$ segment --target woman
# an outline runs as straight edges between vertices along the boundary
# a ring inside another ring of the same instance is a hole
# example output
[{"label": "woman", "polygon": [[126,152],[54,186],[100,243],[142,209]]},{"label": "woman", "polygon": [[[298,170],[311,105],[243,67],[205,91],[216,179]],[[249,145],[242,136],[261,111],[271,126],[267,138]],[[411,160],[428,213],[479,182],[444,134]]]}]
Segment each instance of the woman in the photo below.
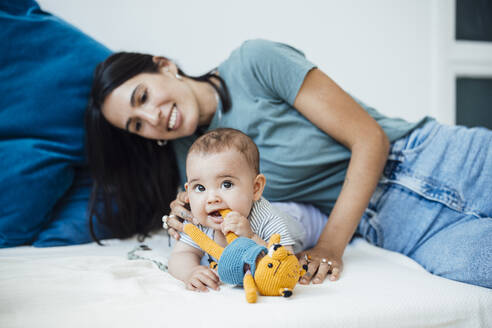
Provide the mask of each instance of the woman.
[{"label": "woman", "polygon": [[[171,61],[162,57],[121,53],[112,56],[97,67],[86,121],[88,156],[96,183],[93,192],[92,212],[96,212],[95,199],[103,197],[104,205],[99,218],[120,237],[138,233],[145,234],[159,225],[159,217],[170,212],[166,205],[174,198],[178,184],[176,169],[184,182],[184,162],[186,151],[195,138],[205,131],[219,127],[232,127],[247,133],[260,148],[261,168],[268,180],[265,197],[272,201],[291,201],[313,205],[330,217],[316,243],[299,261],[310,268],[300,283],[320,283],[329,275],[332,280],[337,280],[343,268],[342,255],[355,231],[374,244],[410,256],[431,272],[452,279],[491,288],[492,219],[492,186],[492,134],[489,130],[442,126],[428,118],[412,123],[386,117],[352,98],[304,57],[300,51],[286,45],[263,40],[247,41],[215,70],[198,78],[187,76]],[[184,194],[171,203],[171,215],[191,220]],[[177,219],[169,219],[170,233],[175,236],[181,225]]]}]

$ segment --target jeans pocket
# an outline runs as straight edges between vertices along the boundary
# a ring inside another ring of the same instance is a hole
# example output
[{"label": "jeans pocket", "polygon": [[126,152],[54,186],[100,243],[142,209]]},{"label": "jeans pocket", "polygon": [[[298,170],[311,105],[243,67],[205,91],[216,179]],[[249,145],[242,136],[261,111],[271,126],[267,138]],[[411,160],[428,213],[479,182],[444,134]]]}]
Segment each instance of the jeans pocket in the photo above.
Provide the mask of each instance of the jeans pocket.
[{"label": "jeans pocket", "polygon": [[357,232],[367,241],[372,244],[376,246],[382,247],[384,240],[383,231],[377,219],[377,212],[367,207],[358,226]]},{"label": "jeans pocket", "polygon": [[409,174],[405,171],[396,169],[391,172],[391,175],[387,176],[387,182],[401,186],[415,193],[421,197],[427,200],[440,203],[456,211],[462,212],[465,211],[466,202],[465,202],[463,197],[459,191],[430,177],[420,176],[415,173]]},{"label": "jeans pocket", "polygon": [[436,121],[431,121],[418,128],[413,131],[408,135],[394,142],[391,146],[390,152],[388,157],[390,160],[403,161],[407,157],[412,155],[417,154],[427,147],[427,145],[431,143],[434,137],[438,132],[440,126]]}]

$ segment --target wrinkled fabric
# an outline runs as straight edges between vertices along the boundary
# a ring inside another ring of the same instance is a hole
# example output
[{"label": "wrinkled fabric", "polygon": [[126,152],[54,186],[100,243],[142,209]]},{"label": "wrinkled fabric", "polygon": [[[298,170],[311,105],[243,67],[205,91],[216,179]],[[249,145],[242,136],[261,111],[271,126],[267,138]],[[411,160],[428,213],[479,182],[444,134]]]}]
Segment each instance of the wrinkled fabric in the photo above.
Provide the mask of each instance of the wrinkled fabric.
[{"label": "wrinkled fabric", "polygon": [[486,287],[492,288],[492,131],[482,128],[471,129],[459,126],[446,126],[433,121],[414,131],[408,136],[393,143],[387,164],[380,182],[360,223],[357,232],[372,244],[407,255],[419,263],[429,272],[446,278]]}]

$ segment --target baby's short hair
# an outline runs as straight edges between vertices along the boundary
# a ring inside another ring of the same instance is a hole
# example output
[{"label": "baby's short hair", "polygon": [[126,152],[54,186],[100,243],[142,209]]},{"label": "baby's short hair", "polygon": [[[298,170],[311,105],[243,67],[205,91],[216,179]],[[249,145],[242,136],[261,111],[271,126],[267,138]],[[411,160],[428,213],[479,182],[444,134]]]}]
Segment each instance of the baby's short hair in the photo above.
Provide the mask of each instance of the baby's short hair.
[{"label": "baby's short hair", "polygon": [[198,138],[189,149],[188,156],[192,153],[216,153],[231,149],[235,149],[245,156],[246,159],[251,168],[258,174],[260,173],[259,168],[259,152],[257,146],[251,138],[239,130],[231,128],[218,128],[208,132]]}]

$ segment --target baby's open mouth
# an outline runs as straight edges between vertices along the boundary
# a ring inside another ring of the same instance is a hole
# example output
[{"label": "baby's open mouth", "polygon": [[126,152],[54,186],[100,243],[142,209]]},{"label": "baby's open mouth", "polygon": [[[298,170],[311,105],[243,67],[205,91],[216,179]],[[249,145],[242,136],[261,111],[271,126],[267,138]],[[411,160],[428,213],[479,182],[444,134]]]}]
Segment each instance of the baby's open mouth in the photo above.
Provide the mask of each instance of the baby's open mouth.
[{"label": "baby's open mouth", "polygon": [[207,215],[214,217],[221,217],[220,212],[218,211],[214,211],[210,213]]},{"label": "baby's open mouth", "polygon": [[208,213],[208,215],[209,219],[213,221],[213,222],[217,224],[221,224],[223,221],[223,219],[219,212],[220,211],[215,211]]}]

